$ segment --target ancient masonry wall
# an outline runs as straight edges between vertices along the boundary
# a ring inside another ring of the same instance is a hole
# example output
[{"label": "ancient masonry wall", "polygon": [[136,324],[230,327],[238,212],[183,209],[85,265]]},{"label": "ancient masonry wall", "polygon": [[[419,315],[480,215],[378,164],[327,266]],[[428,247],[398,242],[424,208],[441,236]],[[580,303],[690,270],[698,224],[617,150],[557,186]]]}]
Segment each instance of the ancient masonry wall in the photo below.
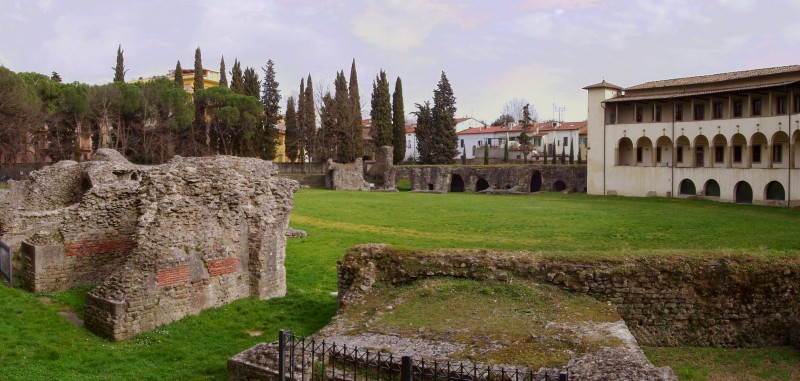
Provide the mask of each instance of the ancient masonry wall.
[{"label": "ancient masonry wall", "polygon": [[27,186],[27,205],[40,205],[39,210],[57,207],[61,222],[39,225],[18,213],[0,226],[8,236],[23,237],[23,278],[27,287],[35,291],[59,290],[78,285],[99,284],[87,297],[85,308],[85,326],[99,335],[116,340],[126,338],[189,315],[251,295],[264,299],[285,295],[285,235],[298,184],[292,180],[276,177],[276,167],[271,163],[256,159],[219,156],[208,158],[176,158],[164,165],[149,167],[132,165],[114,151],[99,150],[92,162],[68,165],[79,169],[64,176],[63,187],[54,187],[65,196],[55,202],[34,201],[30,191],[38,186],[35,176]]},{"label": "ancient masonry wall", "polygon": [[334,190],[343,190],[356,191],[369,190],[369,185],[364,180],[363,160],[359,158],[353,163],[346,164],[336,163],[329,159],[326,165],[325,174],[326,172],[325,183],[326,188]]},{"label": "ancient masonry wall", "polygon": [[743,347],[798,344],[797,330],[800,320],[800,258],[770,258],[751,256],[728,256],[686,257],[671,255],[643,258],[621,258],[617,260],[582,260],[543,257],[534,253],[477,251],[440,251],[420,252],[400,251],[384,245],[365,245],[352,248],[339,263],[339,303],[347,303],[377,282],[400,284],[429,276],[451,276],[484,279],[511,280],[516,276],[556,285],[566,290],[591,294],[613,302],[629,328],[641,345],[666,346],[704,346]]},{"label": "ancient masonry wall", "polygon": [[389,168],[385,177],[385,188],[396,189],[397,183],[400,179],[409,179],[413,191],[427,191],[443,193],[460,191],[471,192],[484,191],[490,193],[524,193],[542,191],[553,191],[586,192],[586,167],[582,165],[557,165],[531,164],[527,165],[460,166],[453,165],[447,166],[394,166]]}]

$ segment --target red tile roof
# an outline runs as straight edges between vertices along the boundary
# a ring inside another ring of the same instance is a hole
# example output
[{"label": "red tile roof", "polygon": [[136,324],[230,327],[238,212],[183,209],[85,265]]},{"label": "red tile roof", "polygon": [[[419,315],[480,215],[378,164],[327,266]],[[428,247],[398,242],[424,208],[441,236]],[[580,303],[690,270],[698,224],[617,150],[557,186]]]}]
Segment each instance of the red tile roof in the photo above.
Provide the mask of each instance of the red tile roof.
[{"label": "red tile roof", "polygon": [[800,72],[800,65],[787,66],[757,69],[698,76],[652,81],[626,88],[626,90],[632,90],[679,86],[693,85],[744,79],[789,73],[796,73]]},{"label": "red tile roof", "polygon": [[[483,128],[477,127],[464,130],[458,133],[458,135],[467,134],[488,134],[508,132],[522,132],[522,126],[518,124],[509,128],[505,126],[491,126]],[[578,122],[561,122],[555,130],[561,131],[562,130],[578,130],[588,125],[588,121],[582,121]],[[536,131],[538,127],[539,132],[547,132],[553,130],[552,122],[543,122],[539,123],[536,123],[529,128],[529,131]]]}]

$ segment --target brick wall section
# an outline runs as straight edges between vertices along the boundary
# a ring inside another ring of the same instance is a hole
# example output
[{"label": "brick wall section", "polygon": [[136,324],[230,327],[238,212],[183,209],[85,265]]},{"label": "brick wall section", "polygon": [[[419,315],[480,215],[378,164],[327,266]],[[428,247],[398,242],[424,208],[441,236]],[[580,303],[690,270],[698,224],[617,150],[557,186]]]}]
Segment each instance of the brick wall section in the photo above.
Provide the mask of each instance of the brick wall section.
[{"label": "brick wall section", "polygon": [[132,247],[134,243],[131,238],[122,238],[118,239],[103,240],[91,241],[85,241],[65,244],[65,256],[70,257],[68,256],[90,255],[123,252],[129,251]]},{"label": "brick wall section", "polygon": [[176,284],[185,282],[189,280],[189,266],[185,265],[173,268],[161,270],[157,271],[157,284],[162,287]]},{"label": "brick wall section", "polygon": [[211,261],[208,262],[208,271],[210,276],[217,276],[236,272],[240,270],[240,262],[238,257],[233,257],[224,259]]},{"label": "brick wall section", "polygon": [[664,255],[638,258],[581,259],[577,258],[548,258],[536,253],[457,250],[443,251],[403,251],[384,245],[362,245],[351,249],[339,263],[339,290],[340,306],[359,299],[362,291],[367,290],[376,282],[403,284],[428,276],[451,276],[485,280],[508,280],[517,277],[553,284],[568,291],[586,293],[613,303],[640,344],[654,346],[702,346],[747,347],[782,345],[798,341],[792,334],[800,321],[800,257],[732,256],[708,254],[701,256]]}]

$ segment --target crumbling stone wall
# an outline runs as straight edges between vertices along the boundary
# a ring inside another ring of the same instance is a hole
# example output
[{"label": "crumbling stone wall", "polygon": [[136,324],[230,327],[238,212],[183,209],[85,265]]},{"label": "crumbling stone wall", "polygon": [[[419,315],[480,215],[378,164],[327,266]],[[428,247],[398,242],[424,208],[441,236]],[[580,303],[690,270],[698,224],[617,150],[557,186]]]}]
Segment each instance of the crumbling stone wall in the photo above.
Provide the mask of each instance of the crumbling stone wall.
[{"label": "crumbling stone wall", "polygon": [[[201,158],[175,158],[166,164],[158,166],[138,166],[131,164],[114,151],[100,149],[91,162],[60,164],[62,176],[47,177],[52,168],[34,174],[29,183],[11,188],[28,190],[17,194],[19,205],[5,204],[4,214],[14,215],[3,223],[4,233],[24,238],[23,277],[28,288],[37,291],[57,290],[84,284],[100,284],[86,296],[85,323],[87,328],[107,338],[123,339],[200,311],[251,295],[264,299],[285,295],[285,240],[297,182],[275,176],[278,169],[271,163],[257,159],[220,156]],[[26,206],[37,207],[40,214],[48,212],[56,216],[40,225],[21,210]],[[47,195],[46,181],[51,181],[52,194]]]},{"label": "crumbling stone wall", "polygon": [[535,253],[462,250],[440,251],[403,251],[383,245],[363,245],[351,249],[339,263],[339,303],[346,303],[379,282],[403,284],[425,276],[447,276],[507,280],[519,277],[556,285],[566,290],[596,295],[613,303],[640,344],[656,346],[707,346],[744,347],[797,344],[795,329],[800,318],[800,259],[715,255],[691,257],[675,255],[652,257],[587,260],[547,257]]},{"label": "crumbling stone wall", "polygon": [[462,166],[458,165],[442,166],[393,166],[387,170],[385,187],[395,189],[398,181],[403,178],[410,179],[412,191],[429,191],[441,193],[453,192],[452,185],[460,180],[463,184],[463,191],[470,192],[483,191],[489,193],[524,193],[540,191],[555,191],[584,192],[586,188],[586,167],[579,165],[559,165],[532,164],[528,165]]},{"label": "crumbling stone wall", "polygon": [[328,160],[325,171],[326,175],[325,184],[327,189],[338,190],[363,191],[370,189],[369,184],[364,181],[364,172],[362,158],[357,158],[354,163],[343,164],[334,162],[330,159]]}]

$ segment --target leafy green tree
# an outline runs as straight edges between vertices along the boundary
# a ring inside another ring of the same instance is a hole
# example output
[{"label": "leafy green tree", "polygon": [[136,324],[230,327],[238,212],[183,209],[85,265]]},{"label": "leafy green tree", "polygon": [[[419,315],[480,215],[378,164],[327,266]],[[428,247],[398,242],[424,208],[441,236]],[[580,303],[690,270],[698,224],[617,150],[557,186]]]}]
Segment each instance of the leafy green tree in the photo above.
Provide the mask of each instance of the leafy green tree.
[{"label": "leafy green tree", "polygon": [[403,102],[402,83],[400,77],[396,78],[395,88],[392,99],[392,113],[393,135],[393,160],[394,164],[399,164],[405,157],[405,150],[406,146],[405,137],[405,114]]},{"label": "leafy green tree", "polygon": [[60,75],[57,72],[53,71],[50,78],[51,80],[57,83],[62,83],[62,79]]},{"label": "leafy green tree", "polygon": [[61,84],[61,95],[58,100],[55,114],[52,123],[48,123],[48,154],[54,161],[79,159],[79,150],[77,137],[87,131],[83,130],[87,115],[88,107],[88,86],[77,83]]},{"label": "leafy green tree", "polygon": [[194,76],[193,89],[195,92],[204,88],[202,59],[200,48],[198,47],[195,52],[194,69]]},{"label": "leafy green tree", "polygon": [[532,120],[528,103],[523,108],[523,116],[521,120],[522,130],[523,130],[519,136],[518,141],[523,154],[524,162],[526,165],[528,162],[528,156],[532,150],[531,142],[532,140],[531,136],[528,134],[532,125]]},{"label": "leafy green tree", "polygon": [[247,67],[244,71],[244,79],[243,77],[244,85],[244,95],[252,96],[258,99],[260,96],[261,89],[260,80],[254,68]]},{"label": "leafy green tree", "polygon": [[278,135],[277,126],[281,118],[280,111],[280,104],[281,96],[278,89],[279,85],[276,79],[276,75],[273,61],[269,59],[266,67],[261,69],[264,71],[264,78],[262,96],[262,102],[264,106],[264,121],[261,143],[262,159],[269,160],[275,160]]},{"label": "leafy green tree", "polygon": [[141,85],[143,119],[148,128],[140,128],[138,149],[135,157],[130,158],[136,162],[148,164],[164,163],[176,154],[183,154],[182,147],[178,146],[179,137],[191,129],[194,108],[190,95],[181,88],[175,87],[173,82],[165,78],[159,78]]},{"label": "leafy green tree", "polygon": [[574,164],[574,157],[573,142],[574,141],[570,140],[570,149],[569,164]]},{"label": "leafy green tree", "polygon": [[231,73],[232,77],[230,87],[233,92],[237,94],[244,94],[245,90],[244,83],[243,73],[241,69],[241,63],[236,58]]},{"label": "leafy green tree", "polygon": [[413,112],[417,120],[416,131],[415,129],[417,140],[417,148],[419,155],[419,162],[428,164],[433,163],[433,159],[436,147],[435,144],[435,133],[430,102],[427,101],[422,104],[415,104],[417,111]]},{"label": "leafy green tree", "polygon": [[[15,158],[27,148],[31,133],[43,127],[46,115],[47,106],[37,92],[37,87],[34,81],[27,82],[19,75],[0,65],[0,150],[6,153],[11,153]],[[49,83],[39,85],[45,90],[53,82],[44,76],[36,77],[36,81],[45,81]]]},{"label": "leafy green tree", "polygon": [[224,56],[221,57],[220,65],[219,74],[220,72],[220,77],[219,86],[227,88],[228,87],[228,83],[226,69],[225,65]]},{"label": "leafy green tree", "polygon": [[431,158],[430,164],[452,164],[457,154],[458,139],[455,128],[456,99],[450,84],[444,72],[442,72],[440,80],[434,93],[434,104],[431,111],[433,130],[435,131],[433,145],[435,149]]},{"label": "leafy green tree", "polygon": [[210,116],[209,127],[209,138],[211,142],[211,148],[215,151],[222,154],[242,156],[259,157],[261,153],[258,146],[258,136],[261,125],[261,115],[263,111],[263,105],[259,99],[245,95],[233,93],[231,89],[215,86],[196,93],[197,101],[204,104]]},{"label": "leafy green tree", "polygon": [[507,125],[515,122],[515,120],[513,116],[507,114],[503,114],[494,121],[493,121],[491,125],[494,126],[505,126]]},{"label": "leafy green tree", "polygon": [[113,82],[125,82],[125,75],[127,71],[125,68],[124,64],[123,51],[120,44],[118,48],[116,60],[116,65],[113,69],[115,73]]},{"label": "leafy green tree", "polygon": [[293,164],[298,159],[301,150],[300,148],[302,144],[299,128],[297,114],[295,108],[295,103],[293,95],[287,98],[286,112],[284,121],[285,125],[285,154]]},{"label": "leafy green tree", "polygon": [[181,66],[180,61],[177,61],[176,67],[174,73],[174,83],[175,87],[182,89],[184,88],[183,70],[182,70]]},{"label": "leafy green tree", "polygon": [[373,88],[371,100],[371,118],[373,139],[377,148],[384,146],[393,144],[393,134],[392,115],[389,85],[385,72],[382,69],[373,82]]}]

